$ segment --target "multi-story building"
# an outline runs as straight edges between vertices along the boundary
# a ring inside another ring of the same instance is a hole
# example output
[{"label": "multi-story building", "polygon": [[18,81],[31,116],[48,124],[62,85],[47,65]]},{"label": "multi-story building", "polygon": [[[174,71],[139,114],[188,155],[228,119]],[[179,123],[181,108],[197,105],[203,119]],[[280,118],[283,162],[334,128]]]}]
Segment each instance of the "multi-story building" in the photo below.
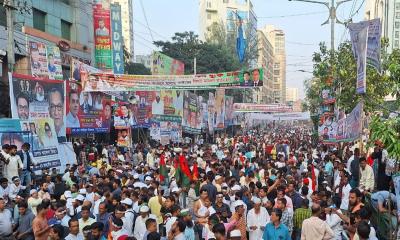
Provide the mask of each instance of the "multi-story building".
[{"label": "multi-story building", "polygon": [[133,18],[133,0],[112,0],[113,3],[119,3],[120,6],[121,4],[121,13],[122,33],[123,39],[125,48],[126,48],[131,57],[130,60],[133,61],[134,51],[134,45]]},{"label": "multi-story building", "polygon": [[298,100],[299,98],[299,92],[298,88],[288,87],[286,89],[286,102],[292,103]]},{"label": "multi-story building", "polygon": [[266,25],[262,30],[272,45],[274,50],[273,73],[273,102],[278,103],[286,103],[286,62],[285,39],[285,34],[282,30],[278,29],[271,25]]},{"label": "multi-story building", "polygon": [[147,68],[151,69],[152,67],[152,56],[151,54],[149,55],[136,55],[135,57],[135,61],[136,63],[140,63],[144,65]]},{"label": "multi-story building", "polygon": [[382,27],[382,37],[389,39],[389,46],[387,52],[389,53],[396,49],[400,48],[400,0],[367,0],[365,11],[365,19],[368,20],[379,18],[381,19]]},{"label": "multi-story building", "polygon": [[258,103],[273,103],[273,94],[272,96],[273,90],[273,63],[274,57],[272,44],[268,40],[263,31],[259,30],[257,31],[258,39],[258,59],[257,63],[258,67],[263,68],[263,86],[258,89],[254,91],[254,101]]}]

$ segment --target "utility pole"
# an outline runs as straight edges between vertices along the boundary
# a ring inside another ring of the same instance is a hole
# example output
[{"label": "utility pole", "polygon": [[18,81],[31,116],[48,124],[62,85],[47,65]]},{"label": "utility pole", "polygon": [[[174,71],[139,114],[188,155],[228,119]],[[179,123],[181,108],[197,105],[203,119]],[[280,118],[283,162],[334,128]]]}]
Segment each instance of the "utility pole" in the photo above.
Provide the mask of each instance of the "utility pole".
[{"label": "utility pole", "polygon": [[344,23],[339,20],[336,15],[337,9],[340,5],[351,0],[345,0],[337,1],[335,6],[335,0],[331,0],[331,3],[327,2],[322,2],[311,0],[288,0],[291,1],[295,1],[312,3],[319,4],[326,6],[329,10],[329,18],[323,23],[320,25],[325,25],[329,23],[330,21],[331,25],[331,52],[332,56],[333,56],[335,48],[335,23],[344,24]]},{"label": "utility pole", "polygon": [[7,51],[8,71],[13,73],[15,61],[14,46],[14,10],[16,10],[15,6],[14,5],[14,0],[4,0],[3,4],[5,8],[6,12],[7,26],[7,37],[8,35],[7,44]]}]

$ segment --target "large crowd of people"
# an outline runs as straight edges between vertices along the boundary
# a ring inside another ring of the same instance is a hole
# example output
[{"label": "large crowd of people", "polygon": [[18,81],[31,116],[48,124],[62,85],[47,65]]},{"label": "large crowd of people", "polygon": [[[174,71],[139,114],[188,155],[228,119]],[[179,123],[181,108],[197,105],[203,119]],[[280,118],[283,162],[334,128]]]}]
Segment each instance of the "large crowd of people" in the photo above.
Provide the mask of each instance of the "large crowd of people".
[{"label": "large crowd of people", "polygon": [[0,163],[3,170],[0,182],[0,239],[73,240],[121,240],[125,239],[148,240],[162,239],[175,240],[278,240],[300,239],[304,240],[331,239],[337,240],[400,239],[397,230],[400,219],[399,196],[395,194],[392,178],[393,171],[387,163],[387,153],[382,143],[378,141],[370,152],[353,143],[330,146],[312,143],[310,129],[300,127],[269,125],[265,129],[257,128],[235,136],[218,135],[209,143],[202,141],[164,146],[152,143],[136,143],[130,149],[86,141],[73,143],[78,164],[65,167],[65,172],[59,172],[55,169],[42,169],[39,174],[34,174],[35,164],[28,143],[23,144],[22,150],[13,145],[3,145],[0,154]]}]

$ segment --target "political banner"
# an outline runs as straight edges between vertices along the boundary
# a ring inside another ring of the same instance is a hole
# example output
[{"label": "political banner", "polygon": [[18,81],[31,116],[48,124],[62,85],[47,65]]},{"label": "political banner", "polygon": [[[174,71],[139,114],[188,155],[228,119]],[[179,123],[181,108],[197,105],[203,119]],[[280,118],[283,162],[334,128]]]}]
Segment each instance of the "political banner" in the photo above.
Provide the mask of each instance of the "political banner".
[{"label": "political banner", "polygon": [[71,67],[71,79],[80,82],[81,80],[81,72],[88,74],[102,73],[102,71],[98,69],[84,63],[78,60],[79,59],[72,58]]},{"label": "political banner", "polygon": [[216,118],[215,103],[215,98],[214,93],[210,92],[209,93],[209,98],[207,103],[208,109],[208,121],[207,119],[208,124],[209,134],[213,134],[214,130],[214,122]]},{"label": "political banner", "polygon": [[63,77],[61,57],[60,51],[58,46],[53,46],[48,46],[47,49],[48,70],[48,75],[50,79],[63,80]]},{"label": "political banner", "polygon": [[95,59],[96,67],[102,70],[107,71],[112,71],[113,67],[112,54],[112,43],[110,27],[111,27],[110,18],[110,0],[102,0],[104,1],[95,2],[93,5],[93,17],[94,29],[95,51]]},{"label": "political banner", "polygon": [[350,35],[352,43],[353,51],[356,57],[357,63],[357,75],[356,88],[356,92],[360,94],[366,94],[366,82],[367,52],[368,30],[368,24],[349,23],[349,27]]},{"label": "political banner", "polygon": [[113,60],[113,73],[116,74],[123,74],[124,72],[124,59],[123,44],[121,16],[121,6],[117,3],[113,3],[115,4],[111,4],[111,18],[112,34],[112,38]]},{"label": "political banner", "polygon": [[335,116],[330,115],[326,115],[321,119],[319,124],[318,129],[319,136],[322,142],[328,143],[331,142],[335,142],[337,137],[337,130],[338,124],[336,120]]},{"label": "political banner", "polygon": [[363,106],[363,102],[361,102],[356,105],[356,107],[352,110],[353,111],[344,118],[340,120],[338,125],[337,130],[338,133],[336,139],[339,141],[346,142],[350,142],[355,140],[361,136],[362,132],[362,128]]},{"label": "political banner", "polygon": [[182,117],[183,105],[183,91],[179,90],[162,90],[160,91],[161,99],[164,104],[164,110],[163,115],[169,115],[178,116]]},{"label": "political banner", "polygon": [[[381,39],[382,31],[381,22],[379,18],[374,19],[367,21],[363,21],[356,23],[349,23],[350,36],[351,35],[360,30],[357,29],[362,29],[366,27],[368,28],[367,52],[366,56],[367,60],[367,64],[373,67],[381,74],[381,56],[380,58],[381,50]],[[356,59],[358,55],[357,50],[353,44],[353,53]]]},{"label": "political banner", "polygon": [[197,95],[188,91],[184,91],[183,104],[183,113],[182,126],[182,130],[188,133],[195,134],[199,134],[201,131],[200,118],[200,114],[198,100]]},{"label": "political banner", "polygon": [[290,112],[292,111],[292,107],[288,105],[282,104],[262,104],[244,103],[233,103],[233,108],[235,112],[273,112],[271,113],[278,112]]},{"label": "political banner", "polygon": [[[123,91],[146,90],[184,89],[187,90],[224,88],[251,88],[263,86],[263,68],[246,71],[238,71],[208,74],[188,75],[116,75],[103,73],[91,74],[85,81],[84,86],[84,91]],[[95,84],[96,88],[91,87]]]},{"label": "political banner", "polygon": [[184,73],[184,63],[178,60],[172,58],[166,55],[156,51],[152,53],[152,65],[151,69],[153,75],[183,75]]},{"label": "political banner", "polygon": [[134,119],[136,123],[137,127],[147,128],[150,127],[151,121],[153,114],[157,114],[164,111],[164,107],[162,105],[162,101],[160,97],[160,93],[155,91],[138,91],[134,92],[135,95],[139,100],[137,108],[133,103],[131,107]]},{"label": "political banner", "polygon": [[250,113],[249,116],[250,121],[255,120],[277,121],[307,121],[311,120],[309,112],[293,112],[289,113],[275,113],[271,114],[259,113]]},{"label": "political banner", "polygon": [[77,134],[96,133],[109,132],[112,116],[111,97],[105,94],[100,92],[89,93],[91,92],[81,92],[81,85],[75,81],[71,80],[66,82],[67,95],[66,108],[67,109],[66,122],[67,132],[70,134]]},{"label": "political banner", "polygon": [[182,125],[181,127],[182,118],[180,117],[174,116],[160,115],[156,115],[158,116],[154,116],[152,125],[150,129],[150,135],[151,135],[153,139],[160,141],[160,143],[164,145],[168,144],[172,141],[174,143],[178,143],[182,141]]},{"label": "political banner", "polygon": [[48,78],[49,74],[48,69],[47,48],[45,44],[43,43],[35,42],[31,42],[31,41],[28,43],[31,63],[31,72],[32,76],[37,77],[39,77]]},{"label": "political banner", "polygon": [[199,95],[198,98],[199,109],[200,113],[199,113],[201,117],[200,118],[200,125],[202,130],[206,129],[207,128],[206,124],[208,120],[207,119],[204,115],[207,115],[208,117],[208,110],[206,104],[205,106],[205,101],[203,97],[204,96]]},{"label": "political banner", "polygon": [[13,118],[17,118],[21,120],[31,120],[45,118],[53,118],[55,130],[59,142],[66,142],[65,109],[65,103],[64,98],[65,94],[64,87],[64,81],[56,80],[51,80],[47,78],[38,78],[26,75],[9,73],[10,99],[11,110]]},{"label": "political banner", "polygon": [[233,112],[234,114],[233,104],[234,98],[231,96],[225,96],[225,126],[232,126],[234,122],[234,117]]},{"label": "political banner", "polygon": [[120,129],[116,129],[117,133],[117,146],[120,147],[131,147],[132,143],[131,138],[131,128],[122,128]]},{"label": "political banner", "polygon": [[0,143],[2,147],[4,144],[15,145],[17,146],[18,150],[20,150],[22,145],[25,141],[30,143],[32,141],[27,141],[24,136],[26,133],[24,135],[23,131],[28,131],[29,125],[23,130],[21,128],[20,120],[18,119],[7,119],[3,118],[5,119],[0,119]]},{"label": "political banner", "polygon": [[323,90],[322,91],[322,100],[323,100],[322,104],[327,105],[327,104],[331,104],[335,103],[336,99],[331,95],[331,91],[329,89],[325,89]]},{"label": "political banner", "polygon": [[[58,148],[59,144],[57,139],[56,130],[53,119],[49,118],[42,118],[40,119],[36,119],[33,121],[29,121],[29,125],[31,126],[31,131],[35,133],[33,136],[33,140],[34,144],[32,148],[32,153],[36,166],[32,169],[35,171],[40,170],[46,168],[59,168],[61,165],[61,161]],[[21,125],[23,125],[27,122],[21,121]],[[33,125],[31,124],[35,124],[35,130],[33,130]]]},{"label": "political banner", "polygon": [[225,125],[225,89],[217,89],[216,91],[215,104],[216,118],[214,119],[215,121],[214,128],[217,129],[224,129]]}]

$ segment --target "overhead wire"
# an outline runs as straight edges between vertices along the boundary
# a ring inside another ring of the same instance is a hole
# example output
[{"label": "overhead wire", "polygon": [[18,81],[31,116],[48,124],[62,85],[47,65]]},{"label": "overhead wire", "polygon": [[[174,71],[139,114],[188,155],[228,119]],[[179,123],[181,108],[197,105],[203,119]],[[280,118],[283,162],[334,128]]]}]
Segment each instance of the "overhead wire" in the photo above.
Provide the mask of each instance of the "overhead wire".
[{"label": "overhead wire", "polygon": [[151,29],[150,29],[148,20],[144,7],[143,2],[144,1],[140,0],[140,3],[142,11],[143,14],[146,22],[146,25],[149,31],[151,37],[154,43],[154,39]]}]

